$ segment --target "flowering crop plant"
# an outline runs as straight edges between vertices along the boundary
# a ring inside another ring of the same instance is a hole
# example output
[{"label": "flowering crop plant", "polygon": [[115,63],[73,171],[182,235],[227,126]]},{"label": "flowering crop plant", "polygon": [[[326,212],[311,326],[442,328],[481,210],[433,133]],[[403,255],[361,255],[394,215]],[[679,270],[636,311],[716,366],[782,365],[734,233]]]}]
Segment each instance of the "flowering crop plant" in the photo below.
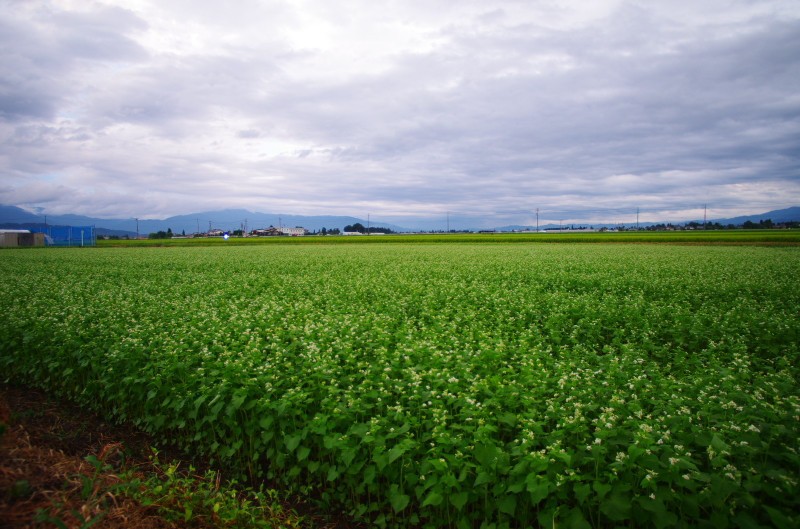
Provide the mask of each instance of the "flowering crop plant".
[{"label": "flowering crop plant", "polygon": [[4,280],[0,286],[0,369],[6,381],[38,386],[100,412],[111,420],[131,422],[166,444],[175,445],[253,481],[271,480],[332,510],[379,527],[685,527],[797,527],[800,523],[800,385],[800,248],[589,244],[397,244],[357,245],[280,245],[186,248],[128,248],[3,251],[0,262]]}]

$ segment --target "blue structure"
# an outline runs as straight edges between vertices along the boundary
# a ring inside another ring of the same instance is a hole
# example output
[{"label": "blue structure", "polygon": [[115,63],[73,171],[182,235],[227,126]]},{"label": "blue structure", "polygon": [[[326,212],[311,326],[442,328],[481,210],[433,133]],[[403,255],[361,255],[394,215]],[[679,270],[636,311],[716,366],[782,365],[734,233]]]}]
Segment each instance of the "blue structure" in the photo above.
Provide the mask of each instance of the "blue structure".
[{"label": "blue structure", "polygon": [[45,227],[28,228],[32,233],[45,233],[45,242],[46,246],[74,247],[96,246],[96,232],[94,226],[49,226]]}]

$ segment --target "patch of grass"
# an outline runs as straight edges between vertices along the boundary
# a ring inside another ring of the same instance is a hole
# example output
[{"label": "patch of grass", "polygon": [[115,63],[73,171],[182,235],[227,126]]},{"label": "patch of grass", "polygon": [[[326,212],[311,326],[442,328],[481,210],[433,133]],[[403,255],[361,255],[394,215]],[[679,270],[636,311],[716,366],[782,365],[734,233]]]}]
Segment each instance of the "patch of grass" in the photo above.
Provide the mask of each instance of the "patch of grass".
[{"label": "patch of grass", "polygon": [[189,522],[203,526],[233,528],[269,528],[278,527],[287,528],[302,527],[305,520],[293,511],[285,509],[278,492],[261,486],[257,489],[245,486],[235,481],[223,482],[218,471],[209,470],[199,475],[193,465],[182,471],[178,462],[167,463],[159,460],[158,452],[154,450],[148,469],[129,469],[121,475],[125,483],[125,493],[147,506],[153,505],[166,520]]}]

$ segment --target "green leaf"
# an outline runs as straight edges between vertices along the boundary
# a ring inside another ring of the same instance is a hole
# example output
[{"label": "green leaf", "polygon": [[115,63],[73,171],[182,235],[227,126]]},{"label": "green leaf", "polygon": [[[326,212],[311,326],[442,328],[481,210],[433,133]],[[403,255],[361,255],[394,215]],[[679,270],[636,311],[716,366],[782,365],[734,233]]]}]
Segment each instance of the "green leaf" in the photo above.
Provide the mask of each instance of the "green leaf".
[{"label": "green leaf", "polygon": [[473,485],[475,487],[488,483],[492,481],[492,476],[485,472],[479,472]]},{"label": "green leaf", "polygon": [[605,484],[599,481],[595,481],[592,485],[592,487],[596,493],[598,498],[602,500],[607,494],[611,491],[612,487],[611,485]]},{"label": "green leaf", "polygon": [[508,515],[513,516],[516,510],[517,500],[516,496],[512,495],[506,495],[497,503],[499,511]]},{"label": "green leaf", "polygon": [[643,497],[638,499],[638,502],[644,510],[652,513],[652,521],[657,529],[664,529],[676,526],[678,519],[674,513],[669,512],[661,498],[657,497],[653,499],[649,497]]},{"label": "green leaf", "polygon": [[385,468],[387,464],[388,458],[387,454],[373,454],[373,460],[376,464],[379,471],[381,471]]},{"label": "green leaf", "polygon": [[218,401],[210,410],[210,417],[213,418],[217,417],[218,414],[224,405],[224,401]]},{"label": "green leaf", "polygon": [[376,475],[376,467],[373,465],[369,465],[365,470],[363,474],[363,482],[366,484],[370,484],[374,483]]},{"label": "green leaf", "polygon": [[302,461],[306,459],[310,453],[312,449],[306,446],[302,446],[297,450],[297,455],[298,461]]},{"label": "green leaf", "polygon": [[581,510],[577,508],[572,508],[567,517],[563,521],[563,525],[564,529],[591,529],[591,526],[585,518]]},{"label": "green leaf", "polygon": [[630,457],[630,462],[632,463],[636,461],[640,456],[646,453],[645,449],[642,448],[636,445],[631,444],[628,448],[628,454]]},{"label": "green leaf", "polygon": [[437,506],[441,504],[443,500],[443,496],[439,492],[435,491],[431,491],[423,502],[422,507],[430,506]]},{"label": "green leaf", "polygon": [[395,512],[399,512],[406,508],[410,500],[410,496],[402,493],[396,484],[393,484],[389,492],[389,497],[391,505]]},{"label": "green leaf", "polygon": [[343,451],[341,457],[342,462],[345,467],[349,467],[356,455],[356,451],[353,447]]},{"label": "green leaf", "polygon": [[400,444],[389,450],[388,455],[388,459],[387,464],[390,464],[397,459],[403,455],[406,451],[406,447]]},{"label": "green leaf", "polygon": [[301,433],[293,436],[286,436],[284,439],[286,447],[289,451],[294,451],[298,446],[301,440]]},{"label": "green leaf", "polygon": [[781,528],[796,527],[797,520],[790,517],[775,508],[764,505],[763,507],[766,511],[770,518],[773,524],[777,527]]},{"label": "green leaf", "polygon": [[719,436],[715,434],[712,438],[710,444],[711,447],[718,452],[727,451],[730,449],[730,446],[725,443]]},{"label": "green leaf", "polygon": [[508,492],[517,493],[521,492],[521,491],[526,489],[527,485],[526,481],[520,480],[513,484],[509,485],[508,490]]},{"label": "green leaf", "polygon": [[576,497],[582,506],[591,492],[591,486],[587,483],[582,483],[580,484],[576,484],[573,489]]},{"label": "green leaf", "polygon": [[328,472],[327,477],[327,481],[333,481],[337,479],[339,477],[340,473],[337,468],[338,467],[331,467]]},{"label": "green leaf", "polygon": [[[738,528],[745,529],[763,529],[763,526],[758,523],[752,516],[745,512],[738,512],[734,517],[732,521],[734,526]],[[787,526],[791,528],[793,526]]]},{"label": "green leaf", "polygon": [[622,521],[629,518],[631,509],[630,500],[627,496],[617,493],[612,493],[610,497],[609,497],[600,504],[600,511],[606,516],[613,521]]},{"label": "green leaf", "polygon": [[226,415],[230,417],[235,414],[242,405],[247,398],[247,394],[238,394],[233,398],[229,404],[226,409]]},{"label": "green leaf", "polygon": [[476,444],[473,453],[476,460],[483,466],[490,469],[496,463],[498,450],[494,445],[480,444]]},{"label": "green leaf", "polygon": [[461,511],[468,501],[469,493],[465,491],[455,493],[449,495],[449,501],[457,510]]},{"label": "green leaf", "polygon": [[552,507],[539,511],[537,518],[539,523],[542,528],[550,529],[554,529],[558,527],[558,524],[556,520],[556,517],[558,513],[559,507]]},{"label": "green leaf", "polygon": [[536,505],[548,496],[550,488],[550,482],[546,477],[532,474],[527,477],[527,490],[530,494],[532,504]]}]

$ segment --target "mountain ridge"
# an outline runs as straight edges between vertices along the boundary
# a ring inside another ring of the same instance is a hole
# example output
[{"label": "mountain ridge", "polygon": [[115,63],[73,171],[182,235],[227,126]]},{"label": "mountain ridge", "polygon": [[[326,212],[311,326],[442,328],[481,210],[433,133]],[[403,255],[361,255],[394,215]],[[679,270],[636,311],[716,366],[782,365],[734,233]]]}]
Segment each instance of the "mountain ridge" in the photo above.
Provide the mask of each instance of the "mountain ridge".
[{"label": "mountain ridge", "polygon": [[[240,229],[246,224],[248,230],[278,225],[292,227],[301,226],[312,231],[320,231],[323,227],[327,229],[340,229],[356,223],[386,228],[399,232],[422,231],[444,231],[443,222],[430,220],[426,222],[409,219],[409,223],[417,226],[415,230],[392,223],[371,221],[353,216],[319,215],[299,215],[256,212],[239,208],[233,208],[180,215],[159,219],[107,219],[70,214],[62,215],[38,215],[16,206],[0,205],[0,228],[23,228],[27,226],[42,226],[46,223],[50,225],[94,225],[100,235],[135,236],[138,230],[139,235],[145,236],[150,233],[170,229],[176,234],[206,233],[211,227],[229,231]],[[800,221],[800,205],[761,213],[720,219],[709,219],[708,222],[739,225],[749,221],[756,223],[770,218],[774,223]],[[486,230],[477,220],[451,218],[449,225],[452,229],[473,231]],[[535,226],[517,225],[506,225],[487,229],[497,231],[535,230]],[[572,224],[597,228],[619,226],[611,223],[600,224],[581,222]],[[558,224],[540,224],[539,230],[558,228]],[[670,223],[676,225],[702,221],[695,219]],[[642,222],[640,226],[645,227],[662,222]],[[471,222],[476,226],[462,225]]]}]

